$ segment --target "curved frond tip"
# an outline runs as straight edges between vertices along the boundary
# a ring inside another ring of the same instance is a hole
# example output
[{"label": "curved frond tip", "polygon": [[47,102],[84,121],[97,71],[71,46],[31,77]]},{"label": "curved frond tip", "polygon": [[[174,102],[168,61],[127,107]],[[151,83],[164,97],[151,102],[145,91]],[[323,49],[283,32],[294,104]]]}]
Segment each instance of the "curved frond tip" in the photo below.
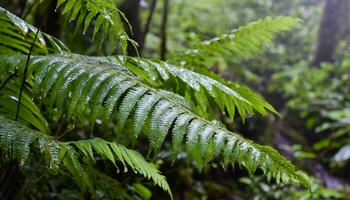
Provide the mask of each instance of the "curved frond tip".
[{"label": "curved frond tip", "polygon": [[234,61],[246,60],[252,58],[263,51],[263,48],[266,43],[271,44],[276,36],[280,33],[291,29],[302,22],[302,20],[297,18],[282,16],[273,18],[269,17],[245,25],[233,30],[229,33],[204,41],[197,45],[193,49],[178,53],[178,54],[172,62],[178,63],[182,63],[188,67],[195,66],[211,67],[213,60],[220,58],[227,57],[231,62]]}]

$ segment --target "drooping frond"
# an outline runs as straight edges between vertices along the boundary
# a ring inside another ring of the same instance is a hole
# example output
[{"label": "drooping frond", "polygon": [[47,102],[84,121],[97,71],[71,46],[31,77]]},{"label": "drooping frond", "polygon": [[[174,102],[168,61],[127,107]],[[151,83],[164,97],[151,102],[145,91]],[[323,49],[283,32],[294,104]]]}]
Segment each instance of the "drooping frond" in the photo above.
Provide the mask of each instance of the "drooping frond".
[{"label": "drooping frond", "polygon": [[[139,79],[122,66],[104,62],[95,58],[73,55],[59,56],[34,56],[29,69],[36,77],[34,87],[38,95],[56,109],[68,112],[75,116],[84,115],[93,122],[97,119],[111,119],[116,122],[117,130],[122,130],[127,121],[132,124],[136,132],[141,130],[148,138],[152,148],[158,151],[169,134],[176,149],[186,151],[196,162],[197,166],[201,166],[217,157],[221,157],[224,165],[238,163],[247,168],[250,173],[254,173],[258,167],[266,174],[284,183],[297,182],[307,185],[307,181],[297,172],[292,164],[272,148],[256,144],[211,122],[199,117],[172,98],[145,84]],[[7,60],[15,59],[25,59],[25,56],[3,56],[0,62],[7,64]]]},{"label": "drooping frond", "polygon": [[[93,36],[93,40],[97,39],[99,46],[101,46],[106,39],[108,42],[110,52],[113,52],[116,48],[119,41],[123,52],[125,53],[128,41],[135,45],[137,44],[131,40],[128,36],[124,29],[123,21],[127,22],[127,21],[124,15],[117,7],[116,1],[112,0],[58,0],[57,7],[62,7],[63,9],[62,14],[66,16],[69,21],[76,20],[76,32],[79,28],[83,28],[84,35],[90,25],[94,23]],[[95,22],[93,23],[93,19]]]},{"label": "drooping frond", "polygon": [[201,66],[206,67],[210,67],[215,63],[216,59],[226,57],[230,61],[238,61],[244,59],[249,59],[262,52],[264,44],[269,43],[271,44],[277,34],[284,31],[289,30],[296,25],[301,23],[301,20],[296,18],[280,16],[275,18],[268,17],[233,30],[229,33],[209,40],[204,41],[196,46],[193,50],[188,50],[183,53],[180,53],[172,62],[181,63],[188,67]]},{"label": "drooping frond", "polygon": [[[265,116],[269,111],[273,113],[277,113],[273,107],[269,103],[265,101],[263,97],[242,85],[225,81],[220,77],[208,72],[201,74],[188,69],[182,68],[160,61],[151,61],[143,59],[138,59],[129,57],[125,65],[127,68],[139,77],[143,78],[146,83],[156,87],[165,88],[178,93],[186,97],[189,102],[194,102],[194,106],[200,105],[199,106],[198,112],[205,115],[212,116],[217,106],[232,119],[237,111],[244,122],[247,115],[252,115],[256,111]],[[102,57],[98,59],[106,60],[106,62],[123,64],[120,59],[110,57],[104,58]]]},{"label": "drooping frond", "polygon": [[[88,140],[82,140],[74,142],[61,142],[47,135],[40,132],[34,131],[24,126],[20,123],[10,120],[0,116],[0,152],[3,159],[18,159],[22,165],[29,159],[29,155],[33,148],[39,149],[44,159],[48,164],[47,166],[49,170],[57,171],[62,167],[70,172],[78,180],[82,180],[88,187],[90,183],[88,174],[83,171],[87,171],[84,168],[85,163],[80,163],[79,157],[84,157],[93,161],[95,161],[94,152],[98,154],[100,158],[110,160],[116,167],[116,159],[123,163],[125,170],[128,165],[133,169],[134,172],[139,173],[148,179],[152,179],[155,183],[171,195],[171,192],[168,184],[164,176],[162,176],[156,168],[145,160],[138,152],[125,148],[124,146],[109,142],[99,138]],[[74,146],[76,146],[78,151],[74,150]]]},{"label": "drooping frond", "polygon": [[127,169],[127,165],[130,166],[135,173],[140,173],[145,177],[152,180],[165,191],[169,193],[170,196],[172,196],[169,186],[164,176],[160,175],[160,173],[153,165],[149,163],[143,158],[141,154],[136,151],[128,149],[121,145],[103,140],[98,138],[94,139],[84,140],[73,142],[68,142],[68,144],[75,145],[79,150],[85,157],[90,159],[95,163],[94,151],[101,157],[110,160],[116,166],[116,159],[123,163],[125,171]]},{"label": "drooping frond", "polygon": [[[30,47],[34,40],[37,29],[33,26],[25,22],[21,19],[1,7],[0,8],[0,45],[0,53],[14,53],[18,52],[28,54]],[[49,54],[54,53],[59,53],[68,52],[68,50],[62,42],[50,35],[40,32],[36,41],[33,49],[32,54],[41,55]]]}]

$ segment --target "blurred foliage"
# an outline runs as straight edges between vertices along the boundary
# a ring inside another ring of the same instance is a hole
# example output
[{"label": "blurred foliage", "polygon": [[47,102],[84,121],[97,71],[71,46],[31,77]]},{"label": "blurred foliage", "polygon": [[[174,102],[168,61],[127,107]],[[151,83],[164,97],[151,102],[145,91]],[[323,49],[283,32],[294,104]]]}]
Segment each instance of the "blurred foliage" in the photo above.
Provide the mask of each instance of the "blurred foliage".
[{"label": "blurred foliage", "polygon": [[299,112],[301,117],[305,120],[305,125],[311,133],[317,135],[316,141],[313,141],[313,152],[323,155],[321,160],[331,166],[336,168],[343,167],[349,158],[349,152],[348,148],[350,132],[350,59],[346,58],[337,65],[325,63],[318,68],[314,68],[302,65],[297,65],[282,72],[274,74],[273,79],[273,83],[269,89],[283,93],[288,100],[287,107]]},{"label": "blurred foliage", "polygon": [[239,179],[240,182],[247,185],[246,192],[249,199],[259,200],[278,199],[294,200],[295,199],[305,200],[312,199],[342,199],[346,196],[338,191],[335,191],[321,186],[317,179],[312,180],[312,187],[313,193],[311,197],[309,191],[305,190],[299,190],[295,188],[291,187],[284,187],[279,185],[273,184],[273,185],[265,183],[261,177],[257,177],[247,178],[244,177]]}]

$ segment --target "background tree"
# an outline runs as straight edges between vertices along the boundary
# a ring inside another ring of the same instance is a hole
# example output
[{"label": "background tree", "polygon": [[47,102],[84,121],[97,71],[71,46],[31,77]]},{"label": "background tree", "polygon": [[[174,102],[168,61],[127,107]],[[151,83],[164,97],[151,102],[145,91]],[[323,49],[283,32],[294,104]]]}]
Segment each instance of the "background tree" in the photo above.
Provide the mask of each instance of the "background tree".
[{"label": "background tree", "polygon": [[336,49],[340,41],[346,38],[349,33],[350,16],[349,12],[350,8],[350,2],[346,0],[326,0],[322,17],[319,27],[317,44],[312,65],[319,66],[321,62],[335,62],[335,57]]}]

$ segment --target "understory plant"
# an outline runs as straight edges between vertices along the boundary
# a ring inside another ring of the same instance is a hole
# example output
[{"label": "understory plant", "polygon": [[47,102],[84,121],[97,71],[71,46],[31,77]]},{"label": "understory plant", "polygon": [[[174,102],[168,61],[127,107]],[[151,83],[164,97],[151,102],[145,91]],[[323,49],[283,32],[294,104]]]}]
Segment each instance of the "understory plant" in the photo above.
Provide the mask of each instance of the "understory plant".
[{"label": "understory plant", "polygon": [[282,93],[285,97],[289,99],[287,106],[292,109],[298,112],[301,118],[305,119],[305,127],[311,132],[308,136],[313,138],[312,147],[308,150],[314,158],[318,152],[324,156],[323,162],[339,173],[346,169],[346,163],[350,158],[350,142],[349,138],[350,128],[350,106],[349,102],[350,98],[349,94],[350,90],[349,82],[350,78],[349,70],[350,68],[350,58],[345,58],[342,62],[337,64],[323,63],[320,67],[316,68],[303,65],[294,66],[286,71],[276,73],[273,78],[273,82],[271,89]]},{"label": "understory plant", "polygon": [[[157,156],[161,150],[167,150],[166,159],[175,163],[182,156],[199,170],[218,162],[225,169],[236,164],[246,169],[252,177],[255,172],[265,175],[278,184],[297,184],[309,187],[307,176],[271,147],[258,144],[243,137],[239,134],[228,130],[219,119],[224,117],[234,121],[239,118],[243,121],[254,113],[279,115],[274,108],[259,95],[244,85],[227,81],[207,69],[220,56],[231,57],[237,60],[251,58],[262,51],[264,44],[271,43],[276,34],[290,29],[301,21],[288,17],[266,18],[242,27],[227,34],[200,43],[191,49],[179,53],[168,61],[126,56],[127,46],[136,47],[136,43],[129,38],[125,30],[129,28],[123,13],[119,11],[113,0],[59,0],[57,7],[68,21],[74,21],[75,32],[92,30],[93,39],[100,46],[107,49],[112,54],[104,57],[97,57],[74,54],[58,39],[43,32],[0,7],[0,165],[1,169],[2,194],[6,198],[39,198],[150,199],[153,184],[162,189],[172,198],[171,187],[158,169]],[[15,179],[11,173],[13,169],[21,171],[21,177]],[[42,182],[45,186],[37,185]]]}]

